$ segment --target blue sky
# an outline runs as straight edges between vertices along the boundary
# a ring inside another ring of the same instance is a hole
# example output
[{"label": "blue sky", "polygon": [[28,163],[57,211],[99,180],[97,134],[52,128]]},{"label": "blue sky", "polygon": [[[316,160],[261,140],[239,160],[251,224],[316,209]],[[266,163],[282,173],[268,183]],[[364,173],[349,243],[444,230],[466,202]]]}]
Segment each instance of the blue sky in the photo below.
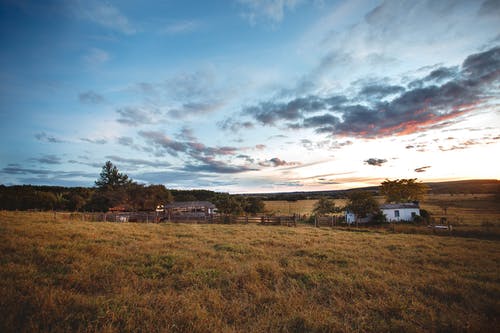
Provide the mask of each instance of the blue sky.
[{"label": "blue sky", "polygon": [[265,0],[203,1],[58,1],[4,0],[0,2],[0,134],[0,183],[75,186],[92,186],[107,159],[139,183],[165,184],[169,188],[191,189],[200,188],[230,192],[256,192],[329,190],[379,184],[385,178],[417,178],[428,181],[480,178],[499,178],[500,90],[500,1],[389,1]]}]

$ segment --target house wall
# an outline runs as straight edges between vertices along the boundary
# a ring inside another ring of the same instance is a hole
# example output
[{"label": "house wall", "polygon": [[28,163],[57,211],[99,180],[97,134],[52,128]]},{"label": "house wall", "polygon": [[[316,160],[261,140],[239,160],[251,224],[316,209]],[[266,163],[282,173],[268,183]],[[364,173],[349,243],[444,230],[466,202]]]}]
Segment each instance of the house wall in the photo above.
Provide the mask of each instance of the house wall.
[{"label": "house wall", "polygon": [[366,223],[370,222],[373,216],[370,214],[366,217],[363,218],[359,218],[358,221],[356,221],[356,214],[349,212],[347,212],[345,216],[346,222],[348,224],[352,224],[357,223],[355,222],[362,223]]},{"label": "house wall", "polygon": [[[413,219],[412,213],[414,213],[414,215],[420,215],[420,210],[417,208],[399,208],[397,209],[382,209],[383,214],[386,216],[387,221],[391,222],[408,221],[412,221]],[[397,216],[396,215],[396,211],[399,211],[399,217]]]}]

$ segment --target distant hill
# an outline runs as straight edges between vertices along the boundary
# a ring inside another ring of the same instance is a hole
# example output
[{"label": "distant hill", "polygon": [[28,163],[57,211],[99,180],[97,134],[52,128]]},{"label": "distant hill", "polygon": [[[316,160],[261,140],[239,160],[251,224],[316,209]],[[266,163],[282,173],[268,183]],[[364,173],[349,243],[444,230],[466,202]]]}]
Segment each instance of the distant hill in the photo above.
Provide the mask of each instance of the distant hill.
[{"label": "distant hill", "polygon": [[447,193],[456,194],[478,194],[495,193],[499,191],[500,185],[500,181],[493,179],[482,179],[480,180],[468,180],[458,181],[438,182],[426,183],[431,189],[431,193],[438,194],[443,194]]},{"label": "distant hill", "polygon": [[[493,179],[482,179],[480,180],[466,180],[458,181],[436,182],[424,183],[430,187],[429,193],[434,194],[478,194],[497,193],[500,188],[500,181]],[[298,200],[315,199],[322,197],[340,198],[344,197],[350,192],[359,190],[370,191],[378,194],[379,186],[370,186],[372,187],[367,187],[343,190],[317,191],[280,192],[276,193],[260,193],[246,194],[243,196],[254,196],[259,197],[265,200],[287,200],[291,201]]]}]

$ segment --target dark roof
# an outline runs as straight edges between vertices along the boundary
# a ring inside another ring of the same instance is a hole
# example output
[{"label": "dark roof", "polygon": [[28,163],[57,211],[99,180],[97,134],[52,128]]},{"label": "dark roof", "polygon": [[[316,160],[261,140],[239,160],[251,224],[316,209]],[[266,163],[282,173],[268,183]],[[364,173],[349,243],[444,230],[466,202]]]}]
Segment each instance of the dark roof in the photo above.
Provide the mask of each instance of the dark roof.
[{"label": "dark roof", "polygon": [[195,208],[203,207],[204,208],[216,208],[216,207],[213,203],[206,201],[190,201],[188,202],[175,202],[165,205],[165,208],[186,208],[190,207]]},{"label": "dark roof", "polygon": [[411,203],[400,203],[388,204],[384,204],[380,206],[380,209],[395,209],[414,208],[419,208],[419,204],[417,203],[409,202]]}]

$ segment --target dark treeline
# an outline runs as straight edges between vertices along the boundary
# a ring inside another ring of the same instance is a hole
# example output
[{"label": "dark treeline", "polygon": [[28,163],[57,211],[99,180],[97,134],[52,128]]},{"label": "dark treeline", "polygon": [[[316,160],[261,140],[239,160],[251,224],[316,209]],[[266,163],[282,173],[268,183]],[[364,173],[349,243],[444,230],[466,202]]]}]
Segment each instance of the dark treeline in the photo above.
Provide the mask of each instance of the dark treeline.
[{"label": "dark treeline", "polygon": [[163,185],[143,185],[132,183],[112,190],[103,190],[98,188],[46,186],[24,185],[8,186],[0,185],[0,210],[40,210],[45,211],[49,210],[68,211],[107,212],[111,207],[122,206],[129,211],[153,211],[158,205],[176,201],[209,201],[214,203],[222,213],[256,213],[264,211],[264,204],[260,198],[235,195],[204,190],[169,190]]}]

